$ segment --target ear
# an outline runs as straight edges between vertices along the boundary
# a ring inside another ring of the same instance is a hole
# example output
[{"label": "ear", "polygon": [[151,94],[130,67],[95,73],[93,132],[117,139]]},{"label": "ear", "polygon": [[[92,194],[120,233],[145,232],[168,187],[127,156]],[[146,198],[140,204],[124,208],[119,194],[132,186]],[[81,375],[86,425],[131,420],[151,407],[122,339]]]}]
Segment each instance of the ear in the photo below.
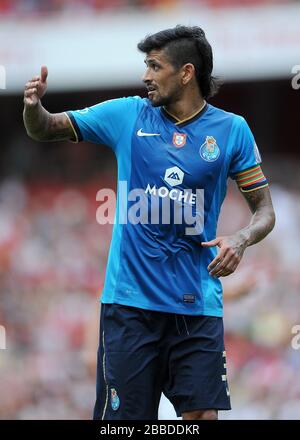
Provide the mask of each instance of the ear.
[{"label": "ear", "polygon": [[183,85],[187,85],[191,80],[195,74],[195,68],[193,64],[192,63],[188,63],[183,66],[182,67],[182,78],[181,76],[182,83]]}]

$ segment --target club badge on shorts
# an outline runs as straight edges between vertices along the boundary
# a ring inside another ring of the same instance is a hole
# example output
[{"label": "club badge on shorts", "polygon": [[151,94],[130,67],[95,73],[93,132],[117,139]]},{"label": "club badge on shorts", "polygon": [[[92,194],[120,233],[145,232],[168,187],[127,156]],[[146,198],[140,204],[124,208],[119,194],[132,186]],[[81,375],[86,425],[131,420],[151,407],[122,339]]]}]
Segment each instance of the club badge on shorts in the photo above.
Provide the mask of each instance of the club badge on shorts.
[{"label": "club badge on shorts", "polygon": [[117,392],[115,388],[111,388],[111,406],[114,411],[118,410],[119,406],[120,406],[120,400],[117,394]]},{"label": "club badge on shorts", "polygon": [[173,143],[175,147],[179,148],[183,147],[186,143],[187,134],[186,136],[186,134],[174,132],[173,137]]},{"label": "club badge on shorts", "polygon": [[212,162],[218,159],[220,152],[219,146],[218,146],[216,141],[213,136],[206,136],[206,140],[205,141],[201,146],[199,150],[200,155],[205,161]]}]

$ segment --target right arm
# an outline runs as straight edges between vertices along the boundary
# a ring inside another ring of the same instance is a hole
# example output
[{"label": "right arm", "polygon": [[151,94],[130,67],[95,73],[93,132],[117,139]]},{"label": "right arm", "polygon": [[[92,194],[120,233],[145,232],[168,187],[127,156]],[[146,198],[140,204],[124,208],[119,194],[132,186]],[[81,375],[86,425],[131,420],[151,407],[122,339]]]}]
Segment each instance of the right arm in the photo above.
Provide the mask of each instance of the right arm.
[{"label": "right arm", "polygon": [[59,141],[68,140],[75,141],[76,137],[68,116],[64,113],[51,114],[41,105],[41,99],[45,94],[47,87],[47,81],[46,81],[48,73],[47,69],[44,65],[41,69],[41,77],[37,76],[33,78],[26,84],[24,92],[24,110],[23,114],[24,124],[28,135],[33,139],[39,141]]}]

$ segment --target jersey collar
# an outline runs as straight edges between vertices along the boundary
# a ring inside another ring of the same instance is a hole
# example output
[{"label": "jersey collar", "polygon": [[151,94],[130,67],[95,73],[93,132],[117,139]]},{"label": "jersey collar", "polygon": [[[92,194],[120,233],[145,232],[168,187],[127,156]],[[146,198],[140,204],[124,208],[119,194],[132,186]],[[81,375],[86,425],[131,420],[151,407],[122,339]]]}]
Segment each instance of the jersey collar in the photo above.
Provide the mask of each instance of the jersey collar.
[{"label": "jersey collar", "polygon": [[199,118],[207,111],[208,107],[207,101],[204,107],[199,111],[198,111],[190,116],[190,117],[183,120],[179,120],[174,116],[167,111],[164,107],[160,107],[162,114],[168,119],[173,122],[176,126],[181,127],[182,127],[189,124],[193,122]]}]

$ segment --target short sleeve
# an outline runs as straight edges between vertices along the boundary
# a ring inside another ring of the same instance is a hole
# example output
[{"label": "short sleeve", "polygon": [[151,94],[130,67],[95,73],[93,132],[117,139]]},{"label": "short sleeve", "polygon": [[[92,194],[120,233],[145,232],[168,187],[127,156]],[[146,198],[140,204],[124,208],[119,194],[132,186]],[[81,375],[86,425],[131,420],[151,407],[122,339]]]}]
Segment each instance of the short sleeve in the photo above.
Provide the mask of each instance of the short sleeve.
[{"label": "short sleeve", "polygon": [[232,179],[236,181],[241,191],[249,191],[260,188],[268,184],[267,180],[264,175],[261,168],[261,157],[253,135],[245,119],[239,116],[236,116],[232,132],[233,140],[233,146],[229,169],[229,174]]},{"label": "short sleeve", "polygon": [[141,98],[137,97],[129,97],[109,100],[81,110],[71,111],[66,112],[66,113],[70,120],[75,136],[77,142],[83,141],[82,140],[100,144],[104,144],[115,150],[119,140],[125,128],[127,123],[137,116],[138,103]]}]

